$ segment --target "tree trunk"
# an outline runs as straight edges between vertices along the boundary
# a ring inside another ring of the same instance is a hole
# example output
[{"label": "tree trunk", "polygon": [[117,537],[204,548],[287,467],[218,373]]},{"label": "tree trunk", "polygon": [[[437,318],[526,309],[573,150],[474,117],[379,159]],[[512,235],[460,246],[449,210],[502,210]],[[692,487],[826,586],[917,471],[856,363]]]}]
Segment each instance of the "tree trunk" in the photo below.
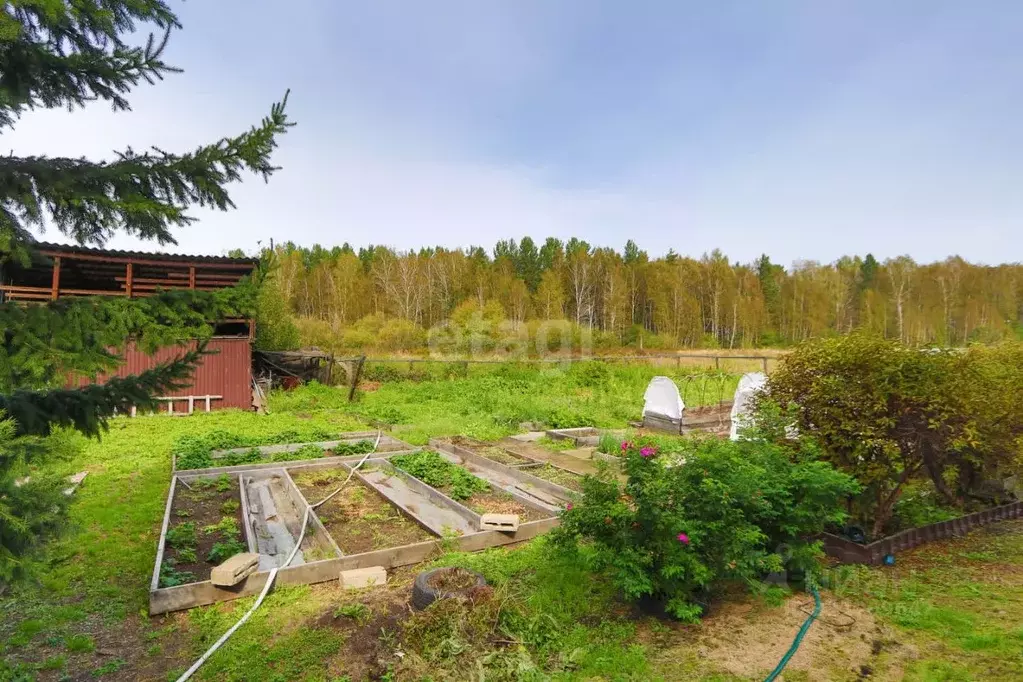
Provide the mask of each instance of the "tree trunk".
[{"label": "tree trunk", "polygon": [[932,443],[927,440],[923,440],[920,446],[923,463],[937,491],[945,503],[954,506],[958,506],[960,502],[955,493],[946,483],[942,476],[943,471]]}]

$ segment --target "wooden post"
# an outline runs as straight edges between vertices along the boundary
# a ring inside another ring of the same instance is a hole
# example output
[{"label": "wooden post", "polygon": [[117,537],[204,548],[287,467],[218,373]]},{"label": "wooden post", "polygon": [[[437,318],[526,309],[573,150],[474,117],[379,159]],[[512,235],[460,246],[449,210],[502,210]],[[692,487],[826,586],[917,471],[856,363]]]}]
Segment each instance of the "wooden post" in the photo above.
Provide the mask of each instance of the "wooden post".
[{"label": "wooden post", "polygon": [[196,273],[195,266],[189,266],[189,288],[194,289],[196,285]]},{"label": "wooden post", "polygon": [[720,371],[720,356],[715,356],[715,366],[716,370]]},{"label": "wooden post", "polygon": [[58,299],[61,262],[61,256],[54,256],[54,263],[52,272],[51,293],[51,299],[54,300]]},{"label": "wooden post", "polygon": [[211,411],[211,396],[206,394],[205,399],[205,412],[208,413]]},{"label": "wooden post", "polygon": [[194,400],[195,400],[194,396],[189,395],[188,400],[188,414],[193,414],[194,410]]},{"label": "wooden post", "polygon": [[366,359],[366,355],[361,355],[358,359],[352,372],[352,376],[350,376],[350,384],[348,398],[348,402],[352,402],[354,399],[359,380]]},{"label": "wooden post", "polygon": [[173,403],[174,403],[173,399],[169,399],[171,400],[168,400],[168,414],[171,415],[173,414]]},{"label": "wooden post", "polygon": [[767,356],[762,358],[763,371],[766,376],[768,369],[768,360]]},{"label": "wooden post", "polygon": [[132,292],[133,284],[133,265],[130,260],[126,265],[126,279],[125,284],[127,297],[131,298],[133,294]]}]

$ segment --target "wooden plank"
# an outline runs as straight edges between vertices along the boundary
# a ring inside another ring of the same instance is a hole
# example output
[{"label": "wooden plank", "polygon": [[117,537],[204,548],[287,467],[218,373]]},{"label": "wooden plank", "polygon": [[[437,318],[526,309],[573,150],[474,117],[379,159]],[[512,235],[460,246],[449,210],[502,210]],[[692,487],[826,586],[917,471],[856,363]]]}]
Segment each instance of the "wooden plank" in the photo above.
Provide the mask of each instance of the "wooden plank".
[{"label": "wooden plank", "polygon": [[132,295],[133,277],[133,264],[130,260],[126,265],[125,287],[127,295],[130,299]]},{"label": "wooden plank", "polygon": [[[392,568],[419,563],[441,554],[450,549],[470,552],[527,541],[549,531],[559,524],[559,519],[552,518],[521,524],[515,533],[488,531],[445,540],[441,539],[321,561],[281,569],[277,576],[276,585],[309,584],[337,580],[341,571],[376,566]],[[159,589],[150,591],[150,616],[258,594],[263,588],[270,573],[260,572],[249,576],[245,581],[232,588],[223,588],[212,585],[209,581]]]},{"label": "wooden plank", "polygon": [[[478,526],[461,512],[440,499],[433,499],[419,487],[403,471],[379,469],[361,472],[360,478],[393,504],[405,510],[420,525],[435,535],[444,537],[451,530],[465,535],[478,531]],[[372,463],[379,464],[378,460],[371,460]]]},{"label": "wooden plank", "polygon": [[166,534],[168,530],[172,505],[176,489],[177,478],[172,476],[171,482],[165,507],[165,512],[162,524],[161,529],[153,574],[151,584],[151,590],[155,590],[159,589],[160,569],[162,565],[166,538]]},{"label": "wooden plank", "polygon": [[315,509],[312,509],[310,501],[306,499],[304,495],[295,483],[287,469],[282,469],[287,483],[292,493],[305,506],[301,509],[304,513],[305,508],[309,508],[309,512],[310,520],[315,528],[322,533],[338,557],[344,556],[344,552],[339,547],[334,539],[327,530],[321,520],[316,513]]},{"label": "wooden plank", "polygon": [[[293,452],[309,445],[315,446],[325,450],[331,449],[343,444],[353,444],[363,440],[372,440],[377,436],[377,432],[356,432],[352,434],[343,433],[340,440],[299,443],[267,445],[254,447],[263,455],[268,455]],[[404,452],[417,451],[421,449],[411,445],[391,436],[383,435],[378,446],[400,446]],[[215,459],[224,457],[229,455],[245,453],[253,449],[253,447],[243,447],[211,451],[211,457]]]},{"label": "wooden plank", "polygon": [[189,288],[193,290],[196,286],[196,270],[194,265],[189,267],[188,277],[189,281]]},{"label": "wooden plank", "polygon": [[258,550],[255,536],[250,523],[248,498],[244,478],[244,474],[240,473],[237,476],[239,486],[241,507],[241,511],[243,519],[245,536],[247,546],[249,552],[258,554]]},{"label": "wooden plank", "polygon": [[[195,476],[218,475],[222,473],[248,472],[252,473],[269,469],[278,469],[286,466],[290,468],[305,466],[328,466],[351,461],[358,461],[365,455],[352,455],[336,457],[326,457],[304,460],[298,460],[287,462],[273,462],[251,463],[227,466],[212,467],[190,470],[179,470],[179,475]],[[393,455],[409,453],[402,451],[375,454],[373,459],[386,459]]]},{"label": "wooden plank", "polygon": [[55,300],[58,298],[61,263],[61,256],[56,256],[53,260],[53,265],[51,283],[51,299]]},{"label": "wooden plank", "polygon": [[106,253],[102,255],[49,250],[39,250],[41,255],[57,258],[61,257],[71,260],[104,263],[126,263],[130,261],[139,265],[147,265],[165,267],[194,267],[202,269],[220,269],[252,271],[257,267],[257,263],[182,261],[139,258],[134,256],[121,256],[111,253]]},{"label": "wooden plank", "polygon": [[451,509],[471,524],[474,529],[479,530],[481,521],[479,514],[450,497],[422,481],[403,469],[391,464],[394,469],[401,475],[410,489],[422,495],[439,506],[445,506]]}]

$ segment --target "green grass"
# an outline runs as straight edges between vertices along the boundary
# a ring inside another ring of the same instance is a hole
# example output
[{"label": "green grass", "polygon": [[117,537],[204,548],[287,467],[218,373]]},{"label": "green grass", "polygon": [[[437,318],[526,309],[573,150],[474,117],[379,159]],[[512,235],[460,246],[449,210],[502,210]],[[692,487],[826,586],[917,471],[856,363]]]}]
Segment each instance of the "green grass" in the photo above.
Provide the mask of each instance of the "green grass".
[{"label": "green grass", "polygon": [[844,567],[831,574],[836,593],[861,603],[883,619],[903,631],[925,654],[907,670],[907,680],[943,680],[976,679],[1004,681],[1023,679],[1023,522],[1013,521],[984,529],[959,540],[922,547],[893,569],[882,570],[859,567]]},{"label": "green grass", "polygon": [[[114,420],[102,440],[85,442],[77,456],[47,465],[54,474],[90,473],[74,497],[68,531],[33,559],[29,577],[0,598],[0,679],[34,679],[42,668],[60,668],[75,680],[126,674],[150,658],[170,657],[158,678],[179,674],[253,604],[252,597],[163,618],[146,618],[149,587],[171,471],[171,453],[185,438],[202,439],[204,446],[242,436],[259,443],[369,428],[372,419],[397,424],[398,437],[420,443],[433,436],[462,434],[491,440],[516,431],[519,421],[621,428],[638,416],[650,368],[507,368],[450,379],[389,382],[349,406],[340,390],[316,385],[272,396],[269,416],[230,411],[176,418],[158,416]],[[576,559],[554,553],[543,539],[516,549],[442,556],[437,565],[461,565],[484,573],[502,606],[490,621],[449,606],[406,618],[416,627],[373,632],[393,679],[737,680],[697,652],[715,644],[699,640],[700,627],[683,629],[638,617]],[[1006,533],[975,533],[965,540],[900,555],[895,569],[842,569],[834,591],[862,605],[916,648],[917,656],[902,664],[909,680],[1023,680],[1023,522],[999,524]],[[370,628],[386,611],[373,602],[375,592],[339,596],[334,584],[275,588],[259,611],[199,673],[203,680],[303,680],[362,679],[349,669],[353,628]],[[111,631],[139,644],[119,662],[94,650],[109,641]],[[667,436],[657,441],[663,452],[684,451],[684,440]],[[390,590],[403,599],[414,571],[407,571]],[[805,679],[805,671],[792,670],[785,679]],[[882,660],[875,669],[879,677],[889,664]],[[173,518],[172,527],[190,522],[189,518]]]},{"label": "green grass", "polygon": [[465,376],[434,370],[438,378],[426,381],[406,379],[399,371],[397,379],[383,382],[377,390],[360,393],[358,401],[353,404],[346,403],[347,391],[327,386],[312,386],[275,397],[274,409],[298,412],[325,409],[339,409],[368,422],[394,425],[396,436],[415,444],[423,444],[431,437],[459,434],[484,440],[493,440],[517,432],[521,422],[539,422],[555,428],[590,426],[621,428],[641,417],[644,392],[652,376],[667,375],[677,378],[681,389],[687,388],[686,405],[715,404],[720,398],[731,399],[738,381],[738,375],[700,375],[694,380],[689,370],[675,372],[674,368],[584,361],[566,366],[518,364],[471,366]]}]

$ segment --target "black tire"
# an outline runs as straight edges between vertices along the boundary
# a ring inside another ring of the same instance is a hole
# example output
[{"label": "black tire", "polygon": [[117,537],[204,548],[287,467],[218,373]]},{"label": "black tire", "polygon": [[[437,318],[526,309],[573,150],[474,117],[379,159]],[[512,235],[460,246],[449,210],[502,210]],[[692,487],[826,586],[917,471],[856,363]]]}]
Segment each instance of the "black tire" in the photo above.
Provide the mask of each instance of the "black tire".
[{"label": "black tire", "polygon": [[444,591],[433,588],[429,584],[430,578],[436,574],[452,570],[451,568],[438,568],[418,574],[414,582],[412,592],[412,605],[417,610],[422,610],[439,599],[467,596],[470,591],[476,588],[486,586],[486,579],[480,574],[472,571],[467,571],[475,576],[475,584],[468,588]]}]

